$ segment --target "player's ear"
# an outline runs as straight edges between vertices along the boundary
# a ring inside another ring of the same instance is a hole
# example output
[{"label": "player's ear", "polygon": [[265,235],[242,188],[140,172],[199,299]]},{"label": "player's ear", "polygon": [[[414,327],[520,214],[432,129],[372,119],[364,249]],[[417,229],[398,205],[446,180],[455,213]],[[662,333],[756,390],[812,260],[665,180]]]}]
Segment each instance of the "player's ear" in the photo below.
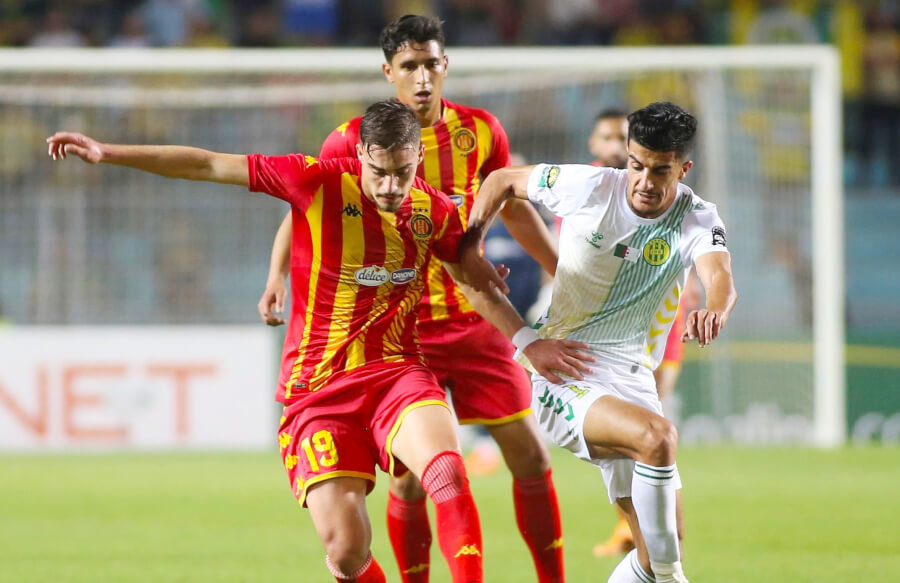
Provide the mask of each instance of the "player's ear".
[{"label": "player's ear", "polygon": [[417,161],[417,165],[421,165],[424,160],[425,150],[425,146],[424,142],[420,142],[419,151]]},{"label": "player's ear", "polygon": [[363,157],[363,149],[362,144],[358,142],[356,145],[356,153],[359,160],[362,161]]},{"label": "player's ear", "polygon": [[693,165],[693,160],[688,160],[683,163],[680,174],[679,179],[680,180],[684,178],[692,167]]},{"label": "player's ear", "polygon": [[392,70],[390,63],[382,63],[382,69],[384,74],[389,83],[394,83],[393,77]]},{"label": "player's ear", "polygon": [[442,60],[443,58],[443,77],[446,77],[448,73],[449,60],[447,56],[448,55],[443,55]]}]

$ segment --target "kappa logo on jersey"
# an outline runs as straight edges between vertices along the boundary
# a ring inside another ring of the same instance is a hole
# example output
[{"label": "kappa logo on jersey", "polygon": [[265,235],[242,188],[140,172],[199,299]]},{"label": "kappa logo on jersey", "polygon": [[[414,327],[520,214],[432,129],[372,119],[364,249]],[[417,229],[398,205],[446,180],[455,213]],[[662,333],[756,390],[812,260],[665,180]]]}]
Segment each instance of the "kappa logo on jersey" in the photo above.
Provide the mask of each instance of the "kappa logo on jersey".
[{"label": "kappa logo on jersey", "polygon": [[416,278],[418,272],[413,268],[404,268],[393,271],[390,275],[390,281],[395,284],[406,284]]},{"label": "kappa logo on jersey", "polygon": [[716,226],[711,229],[712,237],[712,245],[726,246],[726,232],[724,228]]},{"label": "kappa logo on jersey", "polygon": [[664,239],[658,238],[654,238],[647,242],[643,249],[643,258],[649,265],[658,266],[664,264],[668,259],[670,255],[670,246]]},{"label": "kappa logo on jersey", "polygon": [[457,208],[462,207],[465,201],[465,197],[462,195],[454,194],[449,196],[450,200],[454,203]]},{"label": "kappa logo on jersey", "polygon": [[553,166],[545,167],[539,182],[539,187],[544,188],[552,188],[557,180],[560,173],[560,167],[555,165]]},{"label": "kappa logo on jersey", "polygon": [[636,263],[641,254],[639,249],[622,244],[617,244],[613,254],[614,256],[622,258],[632,263]]},{"label": "kappa logo on jersey", "polygon": [[453,139],[455,147],[459,150],[462,155],[467,155],[475,149],[476,145],[476,138],[473,132],[466,128],[460,128],[454,135]]},{"label": "kappa logo on jersey", "polygon": [[384,284],[389,280],[390,274],[387,269],[382,266],[368,266],[358,269],[354,274],[354,279],[360,284],[365,286],[374,287]]},{"label": "kappa logo on jersey", "polygon": [[433,223],[427,215],[423,214],[414,214],[410,221],[410,227],[414,235],[419,238],[427,238],[433,233]]},{"label": "kappa logo on jersey", "polygon": [[358,217],[362,216],[362,213],[358,207],[355,204],[349,203],[341,210],[341,213],[349,217]]}]

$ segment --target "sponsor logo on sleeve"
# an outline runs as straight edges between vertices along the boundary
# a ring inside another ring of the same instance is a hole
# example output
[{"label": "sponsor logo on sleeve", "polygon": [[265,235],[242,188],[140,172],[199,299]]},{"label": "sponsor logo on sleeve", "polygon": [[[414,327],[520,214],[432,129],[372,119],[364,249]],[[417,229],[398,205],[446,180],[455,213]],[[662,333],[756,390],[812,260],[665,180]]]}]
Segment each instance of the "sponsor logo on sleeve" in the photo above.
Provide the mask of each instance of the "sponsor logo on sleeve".
[{"label": "sponsor logo on sleeve", "polygon": [[548,166],[544,168],[538,186],[542,188],[552,188],[557,180],[560,173],[560,169],[559,166],[554,165],[552,166]]},{"label": "sponsor logo on sleeve", "polygon": [[387,269],[382,266],[374,265],[360,268],[354,274],[354,279],[361,285],[372,287],[376,287],[385,283],[389,280],[390,274]]},{"label": "sponsor logo on sleeve", "polygon": [[712,237],[712,245],[726,246],[726,233],[725,229],[719,226],[716,226],[711,229]]},{"label": "sponsor logo on sleeve", "polygon": [[600,242],[604,236],[596,231],[592,231],[590,235],[585,237],[585,241],[594,247],[599,249],[601,246]]}]

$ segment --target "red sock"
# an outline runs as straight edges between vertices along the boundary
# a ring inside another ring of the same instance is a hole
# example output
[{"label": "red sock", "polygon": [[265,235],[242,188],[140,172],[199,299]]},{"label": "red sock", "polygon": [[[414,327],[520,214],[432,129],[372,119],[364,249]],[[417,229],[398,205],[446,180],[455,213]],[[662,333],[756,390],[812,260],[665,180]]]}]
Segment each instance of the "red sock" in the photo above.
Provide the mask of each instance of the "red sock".
[{"label": "red sock", "polygon": [[343,573],[333,564],[328,556],[326,556],[326,564],[329,570],[339,583],[386,583],[386,578],[380,566],[370,553],[366,561],[362,566],[352,573],[348,575]]},{"label": "red sock", "polygon": [[387,512],[387,527],[390,540],[397,562],[403,583],[427,583],[429,578],[430,549],[432,538],[425,498],[408,501],[396,497],[389,492]]},{"label": "red sock", "polygon": [[478,515],[465,473],[463,459],[457,452],[445,451],[434,457],[422,473],[421,482],[424,489],[435,504],[438,539],[441,550],[450,567],[453,583],[481,583],[483,579],[482,558],[482,541]]},{"label": "red sock", "polygon": [[550,469],[543,476],[532,478],[514,478],[513,484],[514,502],[518,527],[531,552],[538,575],[538,583],[561,583],[565,581],[562,545],[561,523],[557,498]]}]

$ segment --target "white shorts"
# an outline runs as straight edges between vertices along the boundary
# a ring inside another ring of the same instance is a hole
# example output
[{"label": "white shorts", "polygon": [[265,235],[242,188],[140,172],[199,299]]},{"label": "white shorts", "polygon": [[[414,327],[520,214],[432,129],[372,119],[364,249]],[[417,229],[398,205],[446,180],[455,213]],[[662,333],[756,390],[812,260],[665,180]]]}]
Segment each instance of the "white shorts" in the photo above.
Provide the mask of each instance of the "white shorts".
[{"label": "white shorts", "polygon": [[[599,398],[609,395],[630,403],[636,404],[662,416],[663,412],[651,371],[645,367],[603,360],[591,364],[593,373],[582,381],[572,381],[561,385],[552,383],[537,373],[532,375],[532,409],[542,430],[552,442],[571,451],[578,457],[600,468],[606,485],[610,502],[614,503],[619,498],[631,497],[631,486],[634,464],[633,459],[600,459],[592,458],[584,436],[584,420],[590,406]],[[674,482],[676,489],[683,487],[676,467]]]}]

